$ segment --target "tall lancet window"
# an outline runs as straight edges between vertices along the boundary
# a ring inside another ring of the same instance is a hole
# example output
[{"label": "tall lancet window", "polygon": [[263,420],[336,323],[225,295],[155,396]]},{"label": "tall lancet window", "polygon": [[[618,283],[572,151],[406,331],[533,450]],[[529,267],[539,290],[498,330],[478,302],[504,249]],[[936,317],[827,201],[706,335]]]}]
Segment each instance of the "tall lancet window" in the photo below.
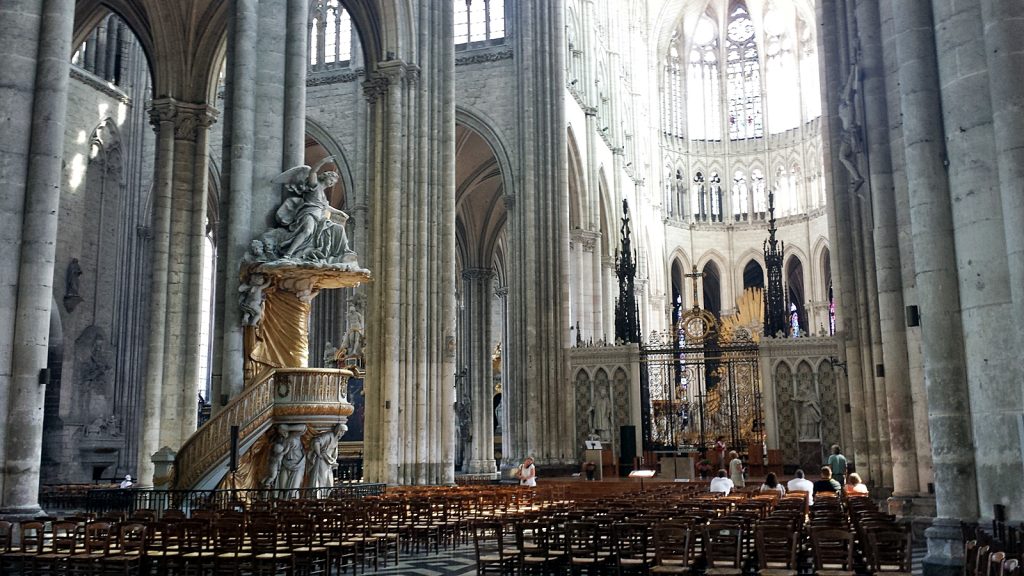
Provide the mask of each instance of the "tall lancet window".
[{"label": "tall lancet window", "polygon": [[741,2],[731,12],[727,30],[727,65],[729,137],[734,140],[752,138],[763,137],[763,115],[761,97],[761,77],[758,51],[753,24],[745,6]]},{"label": "tall lancet window", "polygon": [[821,107],[817,45],[813,32],[813,27],[800,17],[797,28],[799,39],[801,84],[802,94],[802,101],[805,118],[809,120],[819,117],[821,113]]},{"label": "tall lancet window", "polygon": [[770,7],[764,18],[766,85],[767,109],[769,134],[776,134],[799,127],[801,119],[801,82],[796,52],[793,45],[792,26],[787,24],[788,16],[778,8]]},{"label": "tall lancet window", "polygon": [[672,38],[665,66],[664,87],[662,92],[663,118],[663,130],[666,135],[678,138],[684,137],[684,130],[686,109],[684,105],[683,91],[684,89],[683,76],[686,72],[685,65],[681,57],[681,50],[682,39],[678,35],[678,31]]},{"label": "tall lancet window", "polygon": [[505,37],[505,19],[504,8],[505,0],[453,0],[455,12],[454,19],[454,36],[456,45],[464,45],[476,43],[497,43]]},{"label": "tall lancet window", "polygon": [[713,20],[705,15],[699,19],[694,31],[689,56],[689,69],[687,75],[687,109],[689,136],[691,140],[721,140],[721,99],[719,59],[718,50],[719,45],[718,30]]},{"label": "tall lancet window", "polygon": [[315,0],[311,6],[309,26],[309,48],[310,52],[309,63],[315,69],[328,69],[339,66],[345,66],[350,64],[352,59],[352,52],[353,28],[350,14],[341,6],[338,0]]}]

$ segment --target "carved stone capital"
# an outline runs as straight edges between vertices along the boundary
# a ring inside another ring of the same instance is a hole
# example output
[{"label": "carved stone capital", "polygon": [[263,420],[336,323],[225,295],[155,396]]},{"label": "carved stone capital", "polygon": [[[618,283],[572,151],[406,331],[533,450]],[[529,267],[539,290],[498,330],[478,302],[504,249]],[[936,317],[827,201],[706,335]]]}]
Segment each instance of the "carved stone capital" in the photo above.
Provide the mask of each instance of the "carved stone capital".
[{"label": "carved stone capital", "polygon": [[502,198],[503,198],[506,210],[511,210],[515,205],[515,195],[505,193]]},{"label": "carved stone capital", "polygon": [[513,58],[513,51],[510,49],[497,51],[487,52],[479,52],[471,54],[458,55],[455,62],[456,66],[493,62]]},{"label": "carved stone capital", "polygon": [[377,74],[373,74],[366,79],[363,83],[363,87],[364,95],[371,105],[375,103],[379,99],[386,95],[390,86],[390,77]]},{"label": "carved stone capital", "polygon": [[488,280],[493,278],[494,274],[493,270],[489,268],[465,268],[462,272],[462,279],[470,281]]},{"label": "carved stone capital", "polygon": [[600,238],[600,232],[581,229],[574,229],[571,233],[572,244],[581,246],[584,252],[588,252],[593,253],[597,242]]},{"label": "carved stone capital", "polygon": [[166,124],[173,123],[174,137],[180,140],[195,140],[201,130],[207,130],[216,120],[218,112],[215,108],[203,103],[192,103],[180,102],[170,98],[152,101],[149,111],[151,124],[158,133]]},{"label": "carved stone capital", "polygon": [[508,286],[500,286],[494,290],[495,295],[503,299],[508,297],[509,290]]}]

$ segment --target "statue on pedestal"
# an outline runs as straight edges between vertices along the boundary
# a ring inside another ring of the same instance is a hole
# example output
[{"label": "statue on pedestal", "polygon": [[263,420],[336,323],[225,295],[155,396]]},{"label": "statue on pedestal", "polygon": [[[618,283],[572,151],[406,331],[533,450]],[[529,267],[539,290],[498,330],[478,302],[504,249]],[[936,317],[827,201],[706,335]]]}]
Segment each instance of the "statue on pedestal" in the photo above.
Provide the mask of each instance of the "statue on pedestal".
[{"label": "statue on pedestal", "polygon": [[339,438],[344,432],[344,426],[339,422],[330,429],[319,434],[311,440],[307,458],[309,462],[309,470],[307,483],[309,488],[320,488],[329,489],[334,486],[334,470],[337,466],[338,446]]}]

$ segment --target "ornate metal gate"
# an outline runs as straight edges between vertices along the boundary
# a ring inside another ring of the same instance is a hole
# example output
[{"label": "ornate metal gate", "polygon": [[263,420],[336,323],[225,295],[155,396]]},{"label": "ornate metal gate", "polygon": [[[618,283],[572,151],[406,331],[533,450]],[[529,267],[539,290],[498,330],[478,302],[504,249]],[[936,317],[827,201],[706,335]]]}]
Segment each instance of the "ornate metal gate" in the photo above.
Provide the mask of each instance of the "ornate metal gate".
[{"label": "ornate metal gate", "polygon": [[758,361],[758,346],[746,328],[723,326],[710,312],[694,307],[683,314],[674,329],[661,333],[655,332],[641,348],[642,402],[642,424],[645,450],[707,449],[718,436],[724,436],[730,448],[742,451],[765,440]]}]

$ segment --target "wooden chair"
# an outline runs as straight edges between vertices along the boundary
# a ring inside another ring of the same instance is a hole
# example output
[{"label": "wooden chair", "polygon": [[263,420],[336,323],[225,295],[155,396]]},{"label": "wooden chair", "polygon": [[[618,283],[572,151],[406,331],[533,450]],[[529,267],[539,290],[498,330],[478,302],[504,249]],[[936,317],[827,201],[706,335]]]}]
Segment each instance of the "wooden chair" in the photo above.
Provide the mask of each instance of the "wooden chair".
[{"label": "wooden chair", "polygon": [[37,566],[38,558],[44,551],[45,531],[45,525],[38,521],[28,521],[18,524],[20,545],[14,547],[13,543],[0,559],[0,568],[5,573],[21,574],[35,572]]},{"label": "wooden chair", "polygon": [[204,518],[184,520],[177,523],[178,568],[180,572],[186,575],[195,574],[208,574],[214,570],[215,556],[211,531],[210,516],[204,516]]},{"label": "wooden chair", "polygon": [[811,538],[815,571],[818,576],[854,576],[854,538],[852,533],[846,530],[836,529],[816,529],[811,531]]},{"label": "wooden chair", "polygon": [[762,525],[756,531],[756,545],[759,569],[757,573],[761,576],[797,576],[797,568],[798,535],[791,527],[774,527]]},{"label": "wooden chair", "polygon": [[351,566],[354,574],[356,559],[356,543],[345,539],[345,532],[342,524],[344,515],[339,511],[325,511],[316,516],[316,544],[327,549],[328,553],[329,572],[340,573],[345,573],[347,566]]},{"label": "wooden chair", "polygon": [[100,559],[103,574],[130,576],[140,574],[146,554],[148,539],[146,525],[140,522],[129,522],[119,526],[118,537],[119,548]]},{"label": "wooden chair", "polygon": [[503,524],[496,521],[479,521],[474,524],[473,532],[474,550],[477,567],[477,573],[482,576],[489,573],[504,574],[513,572],[518,564],[518,554],[506,539],[507,538]]},{"label": "wooden chair", "polygon": [[610,548],[603,545],[600,525],[596,522],[579,521],[566,524],[567,556],[572,575],[581,574],[602,574],[612,563],[613,558]]},{"label": "wooden chair", "polygon": [[50,575],[67,573],[69,559],[79,550],[79,527],[76,522],[61,521],[52,523],[51,527],[49,544],[35,559],[35,567],[37,572]]},{"label": "wooden chair", "polygon": [[213,524],[213,560],[214,572],[219,575],[224,574],[235,576],[250,572],[252,568],[252,554],[246,545],[244,523],[234,519],[226,518],[219,518]]},{"label": "wooden chair", "polygon": [[624,522],[612,524],[612,542],[614,546],[614,559],[618,576],[629,574],[636,574],[647,575],[654,562],[654,552],[650,547],[650,528],[647,524]]},{"label": "wooden chair", "polygon": [[256,517],[249,523],[249,541],[251,552],[253,556],[253,573],[259,575],[276,576],[280,574],[291,575],[293,570],[293,555],[279,546],[279,539],[277,522],[273,518]]},{"label": "wooden chair", "polygon": [[544,519],[534,518],[515,523],[517,553],[519,558],[519,575],[539,574],[543,575],[562,572],[558,567],[565,558],[564,551],[558,549],[552,537],[552,523]]},{"label": "wooden chair", "polygon": [[90,575],[99,571],[100,563],[103,558],[111,554],[113,540],[112,533],[112,526],[109,522],[97,520],[86,524],[82,544],[82,549],[75,552],[67,561],[68,573],[73,576],[78,575]]},{"label": "wooden chair", "polygon": [[294,555],[294,572],[296,576],[322,576],[326,575],[329,565],[328,551],[327,547],[315,545],[313,535],[313,526],[309,517],[301,513],[293,512],[286,515],[283,521],[283,529],[288,550]]},{"label": "wooden chair", "polygon": [[869,566],[875,575],[882,573],[891,576],[911,576],[911,538],[909,533],[905,531],[888,530],[884,531],[868,531]]},{"label": "wooden chair", "polygon": [[694,545],[692,537],[693,533],[682,524],[665,522],[654,527],[654,561],[650,570],[650,574],[689,574],[692,569]]},{"label": "wooden chair", "polygon": [[978,542],[977,540],[972,539],[965,542],[964,557],[963,576],[973,576],[977,560]]},{"label": "wooden chair", "polygon": [[709,576],[742,576],[744,557],[744,529],[740,527],[710,524],[704,530],[703,537],[704,553],[708,563],[708,567],[705,573]]}]

